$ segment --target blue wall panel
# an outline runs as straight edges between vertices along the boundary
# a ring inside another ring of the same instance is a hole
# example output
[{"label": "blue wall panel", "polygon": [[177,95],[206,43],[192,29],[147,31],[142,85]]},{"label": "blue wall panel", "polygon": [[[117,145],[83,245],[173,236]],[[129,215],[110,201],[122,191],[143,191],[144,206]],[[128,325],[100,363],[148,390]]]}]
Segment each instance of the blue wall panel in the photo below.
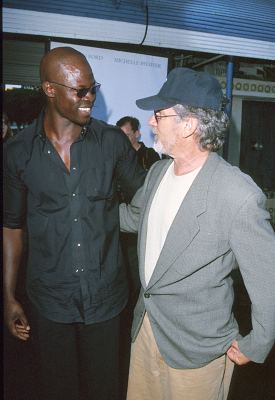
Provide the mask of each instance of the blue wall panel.
[{"label": "blue wall panel", "polygon": [[177,0],[168,0],[164,1],[150,0],[146,1],[138,0],[116,0],[81,0],[77,1],[67,0],[47,0],[47,2],[39,2],[36,0],[3,0],[3,7],[78,16],[127,22],[141,24],[145,24],[146,18],[146,13],[145,4],[148,3],[149,17],[149,24],[151,25],[172,28],[183,29],[200,32],[239,37],[243,38],[275,42],[275,0],[187,0],[183,1]]}]

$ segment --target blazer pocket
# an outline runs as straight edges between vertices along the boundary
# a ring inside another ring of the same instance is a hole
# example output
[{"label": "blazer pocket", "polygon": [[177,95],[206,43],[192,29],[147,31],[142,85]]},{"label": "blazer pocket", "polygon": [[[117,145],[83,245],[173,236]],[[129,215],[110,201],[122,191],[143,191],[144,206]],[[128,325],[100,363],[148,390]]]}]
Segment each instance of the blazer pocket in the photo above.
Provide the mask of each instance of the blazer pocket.
[{"label": "blazer pocket", "polygon": [[215,345],[219,337],[222,339],[232,335],[232,332],[238,329],[233,315],[230,311],[230,313],[223,309],[218,309],[204,312],[195,312],[190,315],[177,315],[176,319],[181,342],[185,348],[188,342],[191,348],[195,347],[199,341],[201,347]]}]

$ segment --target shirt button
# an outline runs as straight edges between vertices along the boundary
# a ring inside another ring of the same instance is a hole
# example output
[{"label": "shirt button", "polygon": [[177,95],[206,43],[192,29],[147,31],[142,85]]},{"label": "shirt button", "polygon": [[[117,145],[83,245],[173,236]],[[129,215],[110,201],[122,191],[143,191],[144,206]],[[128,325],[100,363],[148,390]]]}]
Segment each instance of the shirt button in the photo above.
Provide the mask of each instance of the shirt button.
[{"label": "shirt button", "polygon": [[77,222],[78,220],[78,218],[74,218],[74,222]]},{"label": "shirt button", "polygon": [[51,154],[51,151],[49,150],[46,152],[49,154]]},{"label": "shirt button", "polygon": [[81,271],[84,272],[84,269],[82,267]]},{"label": "shirt button", "polygon": [[76,167],[72,167],[73,171],[74,170],[78,169]]},{"label": "shirt button", "polygon": [[150,293],[144,293],[144,297],[146,298],[150,298],[151,294],[150,296]]},{"label": "shirt button", "polygon": [[76,245],[79,247],[82,245],[79,243]]},{"label": "shirt button", "polygon": [[77,274],[79,270],[77,269],[75,271]]},{"label": "shirt button", "polygon": [[74,197],[77,195],[74,193],[71,195]]}]

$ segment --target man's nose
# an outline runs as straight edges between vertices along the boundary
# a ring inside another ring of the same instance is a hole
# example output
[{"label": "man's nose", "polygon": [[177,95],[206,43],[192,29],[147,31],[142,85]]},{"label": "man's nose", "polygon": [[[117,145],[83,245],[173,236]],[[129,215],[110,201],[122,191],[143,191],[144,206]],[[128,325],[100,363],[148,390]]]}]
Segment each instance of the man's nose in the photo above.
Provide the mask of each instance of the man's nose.
[{"label": "man's nose", "polygon": [[148,121],[149,125],[154,126],[158,125],[157,124],[157,122],[154,114],[152,114],[149,119]]}]

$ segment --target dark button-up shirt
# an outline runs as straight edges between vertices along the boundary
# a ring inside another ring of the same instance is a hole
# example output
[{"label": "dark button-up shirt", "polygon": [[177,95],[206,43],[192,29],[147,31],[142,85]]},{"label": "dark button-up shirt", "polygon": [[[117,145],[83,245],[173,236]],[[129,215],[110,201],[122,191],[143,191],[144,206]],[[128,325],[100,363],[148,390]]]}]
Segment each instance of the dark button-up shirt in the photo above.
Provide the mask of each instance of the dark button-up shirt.
[{"label": "dark button-up shirt", "polygon": [[119,242],[118,200],[116,191],[117,179],[129,194],[133,195],[144,179],[144,173],[138,166],[135,153],[125,135],[117,128],[94,119],[83,129],[78,139],[70,147],[70,171],[68,171],[59,155],[43,131],[43,114],[36,121],[6,145],[6,155],[4,165],[4,226],[10,228],[22,228],[27,223],[29,252],[27,279],[27,291],[31,300],[42,315],[51,320],[67,323],[76,322],[93,323],[112,318],[121,311],[127,300],[127,286],[122,265],[122,258]]}]

